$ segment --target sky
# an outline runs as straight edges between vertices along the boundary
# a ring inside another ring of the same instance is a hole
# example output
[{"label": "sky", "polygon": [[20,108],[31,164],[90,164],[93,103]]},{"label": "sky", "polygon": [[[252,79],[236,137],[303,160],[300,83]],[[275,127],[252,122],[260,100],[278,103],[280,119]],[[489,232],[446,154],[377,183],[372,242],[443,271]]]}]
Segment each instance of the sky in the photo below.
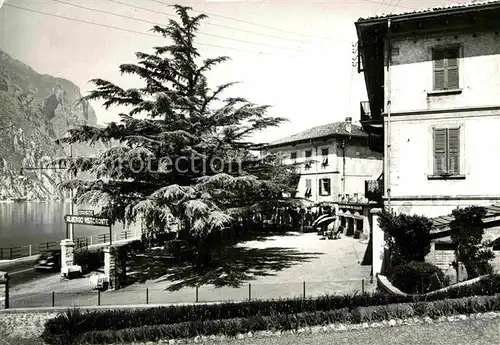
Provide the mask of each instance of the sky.
[{"label": "sky", "polygon": [[[165,39],[148,31],[155,24],[165,25],[169,19],[175,18],[171,3],[193,7],[193,14],[205,13],[210,17],[201,24],[197,41],[201,57],[229,56],[231,60],[215,68],[209,75],[209,83],[213,86],[233,81],[241,82],[224,95],[244,97],[257,104],[270,105],[269,115],[287,118],[288,122],[277,128],[272,128],[259,133],[253,137],[254,141],[269,142],[304,130],[308,128],[352,117],[354,122],[359,121],[359,102],[367,99],[363,77],[352,64],[354,54],[352,45],[356,40],[354,22],[360,18],[384,13],[401,12],[465,1],[391,0],[258,1],[122,0],[0,0],[0,49],[31,67],[39,73],[68,79],[80,87],[82,96],[94,88],[89,79],[96,78],[106,79],[124,88],[141,87],[140,80],[129,76],[121,76],[118,68],[121,63],[136,63],[134,52],[152,53],[152,47],[167,44]],[[105,110],[100,102],[91,102],[100,124],[119,120],[118,114],[125,109],[113,108]]]}]

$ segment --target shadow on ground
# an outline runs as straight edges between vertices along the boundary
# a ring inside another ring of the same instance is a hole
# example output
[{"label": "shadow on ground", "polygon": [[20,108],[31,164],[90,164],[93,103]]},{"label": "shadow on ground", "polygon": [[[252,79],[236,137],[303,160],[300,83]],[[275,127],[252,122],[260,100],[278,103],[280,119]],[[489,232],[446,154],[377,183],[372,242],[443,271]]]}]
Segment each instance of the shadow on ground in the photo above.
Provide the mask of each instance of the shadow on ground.
[{"label": "shadow on ground", "polygon": [[267,231],[263,231],[261,232],[251,232],[240,235],[242,236],[233,242],[238,243],[242,243],[252,241],[268,241],[270,236],[271,237],[277,236],[284,237],[293,237],[302,235],[300,233],[292,232],[281,232],[275,231],[277,232]]},{"label": "shadow on ground", "polygon": [[274,276],[279,271],[316,258],[323,253],[306,253],[290,248],[261,248],[231,247],[229,248],[222,248],[213,252],[210,261],[206,260],[202,263],[196,263],[196,259],[179,262],[165,256],[164,258],[137,257],[129,263],[130,271],[136,272],[135,279],[140,282],[150,279],[158,279],[173,282],[166,290],[175,291],[184,288],[212,284],[217,287],[229,286],[237,288],[246,281],[253,280],[260,276]]}]

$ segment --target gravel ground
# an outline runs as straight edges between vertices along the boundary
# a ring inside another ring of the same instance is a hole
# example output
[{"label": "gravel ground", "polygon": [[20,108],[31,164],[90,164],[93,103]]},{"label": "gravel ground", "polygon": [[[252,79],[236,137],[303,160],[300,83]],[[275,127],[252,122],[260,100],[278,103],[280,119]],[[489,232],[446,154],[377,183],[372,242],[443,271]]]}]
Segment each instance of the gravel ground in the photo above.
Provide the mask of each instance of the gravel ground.
[{"label": "gravel ground", "polygon": [[[327,294],[345,294],[361,290],[362,280],[365,279],[365,291],[374,289],[374,284],[369,284],[370,266],[360,266],[367,244],[351,237],[344,237],[339,240],[323,240],[315,233],[287,236],[275,236],[262,241],[253,241],[242,244],[243,247],[262,249],[267,248],[284,248],[296,250],[302,253],[319,253],[314,257],[304,262],[295,262],[288,267],[277,271],[268,271],[269,275],[258,276],[253,280],[245,281],[240,288],[223,287],[218,289],[208,284],[199,288],[199,302],[206,302],[228,300],[246,300],[249,296],[249,283],[251,283],[251,299],[260,299],[298,297],[302,296],[305,280],[307,296],[317,296]],[[11,308],[52,306],[52,290],[54,294],[54,306],[70,306],[74,305],[87,306],[97,304],[97,292],[90,287],[88,279],[79,279],[63,282],[58,275],[52,275],[11,288]],[[146,287],[148,290],[148,301],[153,304],[185,302],[196,302],[196,289],[186,287],[174,292],[164,291],[170,282],[149,281],[144,284],[136,284],[117,291],[108,291],[101,294],[101,305],[145,304],[146,300]]]}]

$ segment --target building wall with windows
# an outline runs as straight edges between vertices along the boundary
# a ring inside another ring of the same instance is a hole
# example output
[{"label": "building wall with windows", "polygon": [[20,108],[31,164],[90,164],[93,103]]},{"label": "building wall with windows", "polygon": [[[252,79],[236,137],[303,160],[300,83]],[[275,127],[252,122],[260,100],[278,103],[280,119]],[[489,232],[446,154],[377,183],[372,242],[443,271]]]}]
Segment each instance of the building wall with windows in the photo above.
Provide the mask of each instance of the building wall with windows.
[{"label": "building wall with windows", "polygon": [[[395,211],[432,216],[448,215],[456,206],[481,205],[490,205],[500,199],[500,184],[498,180],[497,160],[491,155],[500,148],[500,137],[497,133],[500,126],[500,100],[497,95],[500,91],[500,37],[496,32],[459,33],[435,35],[421,39],[413,37],[394,39],[390,78],[391,91],[390,96],[391,105],[390,138],[388,138],[388,120],[385,116],[385,135],[390,144],[390,154],[385,147],[385,169],[390,168],[390,182],[385,178],[385,190],[391,189],[391,205]],[[389,96],[386,91],[386,105]]]},{"label": "building wall with windows", "polygon": [[[500,85],[500,35],[494,32],[472,32],[460,34],[435,34],[430,37],[393,38],[392,43],[392,51],[390,83],[391,87],[391,111],[395,113],[426,110],[449,110],[455,108],[465,108],[498,105],[497,97]],[[443,51],[447,52],[443,59]],[[388,81],[386,72],[386,86]],[[440,56],[440,59],[432,59]]]},{"label": "building wall with windows", "polygon": [[[302,163],[299,168],[301,176],[297,191],[297,197],[305,197],[313,201],[339,201],[339,194],[349,194],[353,197],[356,193],[360,198],[364,196],[365,180],[375,180],[382,174],[382,154],[373,152],[367,147],[366,138],[343,139],[335,138],[312,140],[307,143],[284,145],[280,147],[270,149],[269,151],[282,153],[284,164]],[[303,164],[307,161],[311,161],[309,165]],[[345,142],[345,151],[342,147]]]}]

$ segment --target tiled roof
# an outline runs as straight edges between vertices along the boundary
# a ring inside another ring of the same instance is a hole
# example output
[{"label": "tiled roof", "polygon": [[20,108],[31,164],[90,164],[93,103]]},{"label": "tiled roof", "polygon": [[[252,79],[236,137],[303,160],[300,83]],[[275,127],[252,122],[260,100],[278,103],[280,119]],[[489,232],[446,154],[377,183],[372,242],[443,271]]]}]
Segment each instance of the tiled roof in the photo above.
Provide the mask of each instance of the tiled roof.
[{"label": "tiled roof", "polygon": [[341,122],[336,122],[320,126],[314,127],[299,133],[271,142],[268,146],[280,146],[282,145],[300,141],[326,137],[340,135],[348,135],[356,137],[366,137],[369,135],[363,131],[361,127],[353,124],[351,124],[351,132],[349,133],[346,129],[346,121]]},{"label": "tiled roof", "polygon": [[481,0],[477,1],[473,1],[461,3],[458,3],[429,8],[418,9],[411,11],[383,14],[376,16],[369,17],[365,18],[361,18],[358,20],[359,22],[371,20],[402,16],[403,15],[419,14],[430,13],[454,9],[471,8],[494,4],[500,4],[500,0]]},{"label": "tiled roof", "polygon": [[[446,216],[441,216],[433,218],[431,220],[433,224],[432,226],[431,233],[437,233],[448,230],[450,222],[454,219],[453,215],[444,215]],[[483,219],[491,218],[500,216],[500,203],[499,203],[488,206],[485,206],[486,214]]]}]

